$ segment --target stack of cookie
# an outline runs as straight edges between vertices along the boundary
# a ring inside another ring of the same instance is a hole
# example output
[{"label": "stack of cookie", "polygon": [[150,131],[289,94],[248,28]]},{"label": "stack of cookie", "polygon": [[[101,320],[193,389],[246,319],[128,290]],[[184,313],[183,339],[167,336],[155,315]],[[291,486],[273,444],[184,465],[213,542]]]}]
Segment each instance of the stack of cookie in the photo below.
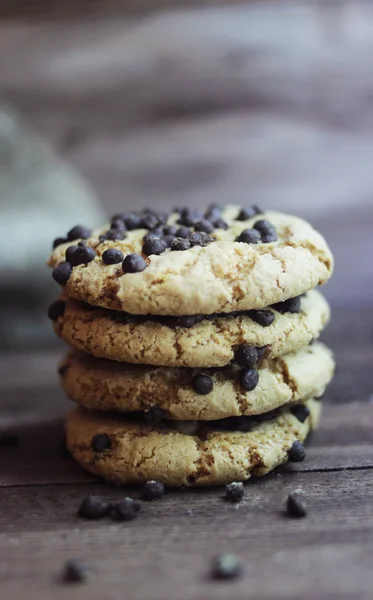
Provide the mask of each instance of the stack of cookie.
[{"label": "stack of cookie", "polygon": [[212,485],[246,480],[252,475],[263,475],[287,460],[300,461],[305,457],[303,441],[319,419],[323,392],[333,375],[334,363],[331,351],[316,340],[329,318],[329,305],[316,287],[327,281],[332,273],[333,259],[325,240],[306,221],[276,212],[262,212],[256,207],[212,206],[204,210],[179,209],[164,215],[151,210],[114,216],[110,225],[94,233],[79,225],[55,242],[50,260],[54,278],[62,287],[62,296],[48,310],[57,334],[72,347],[59,369],[62,385],[68,396],[79,405],[67,417],[67,447],[85,469],[116,483],[129,483],[156,480],[168,486]]}]

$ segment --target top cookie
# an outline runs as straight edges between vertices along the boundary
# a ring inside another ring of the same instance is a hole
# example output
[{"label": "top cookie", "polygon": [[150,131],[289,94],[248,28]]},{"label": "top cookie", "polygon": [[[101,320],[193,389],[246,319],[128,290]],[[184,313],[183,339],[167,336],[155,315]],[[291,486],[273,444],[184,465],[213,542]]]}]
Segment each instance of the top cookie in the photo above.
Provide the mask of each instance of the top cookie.
[{"label": "top cookie", "polygon": [[327,281],[332,274],[333,258],[324,238],[305,221],[296,217],[275,212],[262,213],[255,207],[244,209],[233,205],[222,209],[210,207],[204,213],[186,209],[167,215],[159,215],[150,209],[141,213],[114,217],[110,227],[92,233],[84,227],[75,227],[66,238],[57,239],[49,263],[54,269],[53,276],[64,288],[68,295],[93,305],[138,314],[171,315],[209,314],[261,308],[299,295]]}]

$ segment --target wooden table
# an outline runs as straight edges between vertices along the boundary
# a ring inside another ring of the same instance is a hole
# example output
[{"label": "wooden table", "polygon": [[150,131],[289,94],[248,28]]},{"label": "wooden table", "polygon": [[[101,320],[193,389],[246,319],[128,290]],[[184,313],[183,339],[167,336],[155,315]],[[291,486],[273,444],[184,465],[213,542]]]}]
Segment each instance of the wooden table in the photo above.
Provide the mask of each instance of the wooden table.
[{"label": "wooden table", "polygon": [[[335,310],[334,321],[323,337],[336,350],[339,371],[327,394],[321,426],[310,440],[306,462],[284,467],[263,479],[247,483],[245,498],[237,507],[223,501],[223,489],[170,492],[159,502],[145,503],[137,520],[129,523],[89,522],[78,519],[76,511],[85,494],[96,492],[112,498],[138,494],[137,490],[111,488],[85,473],[69,458],[64,457],[60,447],[63,434],[63,416],[69,406],[58,386],[54,368],[59,354],[1,356],[1,429],[20,434],[19,447],[0,449],[0,581],[1,599],[67,598],[146,600],[177,598],[181,600],[236,599],[371,599],[373,581],[371,563],[373,547],[373,414],[372,347],[373,317],[371,312],[351,308]],[[216,582],[209,579],[210,560],[217,552],[235,552],[246,566],[243,578],[233,582]],[[60,574],[66,559],[78,557],[96,569],[95,577],[86,585],[62,583]],[[283,501],[289,491],[300,487],[308,497],[309,514],[304,520],[291,520],[283,515]]]}]

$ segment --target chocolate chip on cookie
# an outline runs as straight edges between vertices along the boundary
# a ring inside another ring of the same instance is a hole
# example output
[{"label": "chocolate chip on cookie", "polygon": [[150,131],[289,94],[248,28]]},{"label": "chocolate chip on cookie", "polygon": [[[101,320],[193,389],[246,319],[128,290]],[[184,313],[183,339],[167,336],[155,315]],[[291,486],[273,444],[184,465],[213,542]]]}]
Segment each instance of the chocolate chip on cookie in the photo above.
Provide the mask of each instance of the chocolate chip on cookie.
[{"label": "chocolate chip on cookie", "polygon": [[205,315],[190,315],[188,316],[184,316],[176,317],[174,320],[173,324],[180,327],[191,328],[205,319]]},{"label": "chocolate chip on cookie", "polygon": [[178,227],[177,227],[173,225],[167,225],[163,227],[163,231],[162,229],[164,235],[170,235],[175,236],[177,235]]},{"label": "chocolate chip on cookie", "polygon": [[73,254],[78,247],[77,245],[72,245],[67,248],[65,254],[65,259],[67,262],[71,262],[71,261]]},{"label": "chocolate chip on cookie", "polygon": [[68,281],[72,272],[72,266],[70,262],[62,262],[53,270],[52,275],[53,279],[58,283],[61,285],[65,285]]},{"label": "chocolate chip on cookie", "polygon": [[51,304],[48,310],[48,317],[53,321],[55,321],[64,314],[66,305],[65,301],[61,300],[59,300]]},{"label": "chocolate chip on cookie", "polygon": [[277,241],[277,234],[275,228],[269,221],[265,220],[259,220],[253,226],[256,230],[260,232],[261,238],[262,243],[268,243]]},{"label": "chocolate chip on cookie", "polygon": [[203,374],[198,374],[193,377],[192,382],[192,386],[196,393],[200,395],[207,395],[212,391],[213,387],[213,382],[211,377],[207,375]]},{"label": "chocolate chip on cookie", "polygon": [[148,256],[153,255],[159,255],[163,253],[167,248],[167,243],[162,239],[158,238],[154,238],[152,239],[148,239],[144,244],[142,248],[142,252],[146,255]]},{"label": "chocolate chip on cookie", "polygon": [[222,209],[219,205],[215,204],[210,204],[207,208],[204,214],[204,218],[210,220],[208,221],[213,221],[220,218],[222,210]]},{"label": "chocolate chip on cookie", "polygon": [[142,498],[145,500],[152,501],[158,500],[164,495],[165,491],[164,485],[160,482],[155,481],[151,480],[145,483],[142,488],[141,491]]},{"label": "chocolate chip on cookie", "polygon": [[92,576],[93,572],[91,568],[84,563],[79,560],[71,559],[66,562],[63,575],[63,580],[69,583],[84,583],[88,581]]},{"label": "chocolate chip on cookie", "polygon": [[307,514],[307,507],[304,499],[300,490],[297,490],[290,493],[287,498],[286,505],[286,509],[288,516],[295,518],[304,518]]},{"label": "chocolate chip on cookie", "polygon": [[265,346],[261,347],[256,347],[256,348],[258,355],[258,362],[262,361],[267,355],[269,346]]},{"label": "chocolate chip on cookie", "polygon": [[221,579],[225,580],[230,579],[236,579],[242,574],[243,570],[241,565],[236,556],[232,554],[225,553],[218,556],[213,559],[211,567],[211,574],[212,578],[217,579]]},{"label": "chocolate chip on cookie", "polygon": [[124,498],[114,503],[111,508],[110,515],[112,520],[124,522],[125,521],[132,521],[137,515],[142,506],[138,503],[130,498]]},{"label": "chocolate chip on cookie", "polygon": [[178,224],[188,226],[188,227],[193,226],[199,221],[203,218],[202,212],[196,209],[185,208],[180,210],[180,217],[178,221]]},{"label": "chocolate chip on cookie", "polygon": [[126,231],[122,229],[112,228],[107,231],[103,234],[105,238],[105,240],[114,241],[122,240],[126,238]]},{"label": "chocolate chip on cookie", "polygon": [[244,496],[244,490],[245,492],[244,486],[242,482],[233,482],[229,484],[228,484],[225,489],[226,495],[226,500],[230,502],[235,503],[239,502]]},{"label": "chocolate chip on cookie", "polygon": [[262,212],[257,206],[253,205],[254,206],[243,208],[241,209],[236,218],[236,220],[243,221],[247,220]]},{"label": "chocolate chip on cookie", "polygon": [[187,250],[191,247],[191,243],[189,239],[187,238],[177,237],[172,241],[171,246],[171,250],[174,251],[183,251]]},{"label": "chocolate chip on cookie", "polygon": [[130,214],[130,215],[124,217],[124,223],[127,230],[130,231],[143,228],[142,227],[142,217],[136,214]]},{"label": "chocolate chip on cookie", "polygon": [[148,232],[143,238],[143,242],[145,242],[151,239],[157,238],[161,238],[163,237],[163,233],[162,229],[158,228]]},{"label": "chocolate chip on cookie", "polygon": [[95,250],[87,246],[81,247],[76,247],[74,251],[71,253],[69,262],[73,267],[92,262],[95,258],[97,256]]},{"label": "chocolate chip on cookie", "polygon": [[295,405],[290,408],[291,413],[303,424],[310,414],[308,407],[302,404],[297,404],[299,405]]},{"label": "chocolate chip on cookie", "polygon": [[241,232],[241,234],[234,240],[237,242],[251,244],[256,244],[260,242],[261,240],[261,236],[260,232],[254,229],[246,229]]},{"label": "chocolate chip on cookie", "polygon": [[119,249],[111,248],[106,250],[105,250],[102,255],[102,259],[105,264],[110,265],[117,264],[123,261],[124,255]]},{"label": "chocolate chip on cookie", "polygon": [[196,231],[190,235],[190,242],[191,246],[203,246],[203,247],[209,244],[213,241],[214,241],[212,237],[205,232],[198,232]]},{"label": "chocolate chip on cookie", "polygon": [[294,314],[298,314],[301,310],[301,297],[299,296],[297,297],[291,298],[282,302],[277,303],[272,306],[272,308],[273,308],[282,314],[284,314],[288,312]]},{"label": "chocolate chip on cookie", "polygon": [[165,419],[166,415],[165,411],[161,408],[156,406],[151,406],[145,413],[145,418],[148,423],[154,426],[158,425]]},{"label": "chocolate chip on cookie", "polygon": [[142,271],[146,268],[147,264],[140,254],[132,253],[126,256],[122,264],[123,272],[126,273],[137,273]]},{"label": "chocolate chip on cookie", "polygon": [[53,242],[53,249],[54,249],[63,244],[67,243],[69,240],[66,238],[58,237],[60,238],[56,238]]},{"label": "chocolate chip on cookie", "polygon": [[258,354],[257,350],[254,346],[246,345],[242,345],[235,351],[234,356],[236,361],[240,366],[245,367],[251,367],[255,365],[258,361]]},{"label": "chocolate chip on cookie", "polygon": [[303,462],[306,456],[305,450],[303,444],[298,440],[296,440],[292,445],[289,451],[288,456],[290,462]]},{"label": "chocolate chip on cookie", "polygon": [[257,323],[263,327],[269,327],[273,323],[275,319],[275,315],[271,310],[265,309],[261,309],[257,310],[252,310],[247,313],[250,318]]},{"label": "chocolate chip on cookie", "polygon": [[107,434],[103,433],[101,434],[96,434],[92,439],[92,447],[94,451],[95,452],[100,453],[111,448],[112,443],[110,438]]},{"label": "chocolate chip on cookie", "polygon": [[69,231],[67,235],[68,241],[72,241],[81,238],[85,239],[90,237],[91,233],[91,229],[87,228],[88,227],[80,226],[79,225],[74,227]]},{"label": "chocolate chip on cookie", "polygon": [[192,233],[190,229],[188,227],[182,226],[178,228],[175,233],[176,237],[181,238],[188,238],[191,234]]},{"label": "chocolate chip on cookie", "polygon": [[203,219],[195,223],[195,231],[204,232],[208,234],[212,233],[214,229],[214,227],[212,223],[206,219]]},{"label": "chocolate chip on cookie", "polygon": [[97,495],[90,494],[84,498],[78,510],[78,516],[86,519],[97,520],[102,518],[108,515],[110,510],[110,504],[106,500],[101,497]]},{"label": "chocolate chip on cookie", "polygon": [[240,372],[240,382],[241,388],[247,391],[251,391],[257,387],[259,380],[259,374],[257,369],[252,368],[248,368],[244,369]]},{"label": "chocolate chip on cookie", "polygon": [[125,230],[126,228],[124,220],[125,216],[123,215],[114,215],[111,220],[110,226],[112,230],[113,229]]},{"label": "chocolate chip on cookie", "polygon": [[218,218],[214,220],[213,219],[212,223],[215,229],[220,229],[227,230],[228,228],[228,224],[222,218]]}]

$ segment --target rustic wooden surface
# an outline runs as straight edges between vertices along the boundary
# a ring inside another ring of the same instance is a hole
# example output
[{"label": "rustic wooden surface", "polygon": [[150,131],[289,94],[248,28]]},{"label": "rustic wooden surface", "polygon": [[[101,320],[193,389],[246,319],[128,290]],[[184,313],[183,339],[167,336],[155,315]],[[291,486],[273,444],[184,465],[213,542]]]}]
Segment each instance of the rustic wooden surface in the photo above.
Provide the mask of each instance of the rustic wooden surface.
[{"label": "rustic wooden surface", "polygon": [[[310,440],[306,462],[297,465],[285,466],[266,478],[248,483],[244,501],[236,508],[222,500],[223,489],[170,492],[158,503],[145,503],[138,519],[130,523],[87,522],[77,519],[76,510],[83,496],[94,491],[112,498],[138,494],[136,489],[122,490],[102,484],[61,454],[60,445],[63,434],[63,420],[68,404],[58,386],[54,368],[59,355],[9,355],[0,357],[1,403],[0,429],[20,433],[20,445],[15,448],[0,448],[0,597],[16,600],[50,598],[161,600],[178,597],[182,600],[245,599],[343,600],[372,599],[371,555],[373,548],[373,380],[371,368],[373,356],[373,318],[370,311],[363,312],[352,309],[336,310],[333,322],[323,337],[336,351],[339,371],[326,396],[324,413],[320,427]],[[214,554],[225,551],[235,552],[246,566],[243,578],[237,582],[219,583],[208,580],[209,564]],[[75,586],[63,584],[60,575],[64,562],[71,557],[81,558],[97,571],[91,583]],[[284,497],[293,488],[301,488],[308,498],[309,516],[301,521],[288,520],[282,513]]]}]

